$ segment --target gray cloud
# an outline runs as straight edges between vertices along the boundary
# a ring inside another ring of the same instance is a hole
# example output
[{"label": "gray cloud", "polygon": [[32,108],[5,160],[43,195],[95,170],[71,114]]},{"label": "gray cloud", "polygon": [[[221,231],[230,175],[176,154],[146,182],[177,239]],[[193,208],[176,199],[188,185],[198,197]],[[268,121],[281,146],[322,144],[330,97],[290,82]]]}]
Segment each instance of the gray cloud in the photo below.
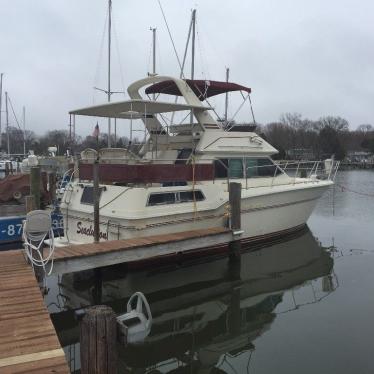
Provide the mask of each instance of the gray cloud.
[{"label": "gray cloud", "polygon": [[[187,1],[163,0],[162,3],[180,55],[184,47],[191,9],[196,6],[198,10],[197,63],[196,71],[199,78],[220,80],[224,78],[226,65],[231,68],[231,80],[252,87],[254,107],[258,121],[264,123],[277,120],[283,112],[299,112],[312,119],[331,114],[347,118],[353,128],[362,123],[373,123],[374,109],[372,104],[373,90],[373,68],[374,52],[372,48],[374,36],[372,18],[374,3],[368,0],[316,1],[277,0]],[[0,0],[0,71],[5,72],[4,89],[8,90],[19,114],[23,105],[27,106],[27,127],[40,134],[50,129],[67,128],[69,110],[104,101],[105,95],[92,90],[93,85],[106,86],[106,55],[102,56],[99,68],[98,64],[107,6],[106,0]],[[149,26],[158,27],[158,72],[162,74],[178,75],[178,65],[156,0],[142,0],[134,1],[113,0],[113,13],[117,38],[113,37],[113,90],[123,90],[120,69],[123,74],[125,85],[143,77],[149,69],[151,36]],[[93,123],[83,119],[76,131],[81,135],[91,134]],[[233,94],[232,101],[234,111],[238,103]],[[249,114],[248,110],[238,119],[245,119]],[[119,60],[116,45],[116,38],[120,55]],[[218,106],[223,100],[214,100]]]}]

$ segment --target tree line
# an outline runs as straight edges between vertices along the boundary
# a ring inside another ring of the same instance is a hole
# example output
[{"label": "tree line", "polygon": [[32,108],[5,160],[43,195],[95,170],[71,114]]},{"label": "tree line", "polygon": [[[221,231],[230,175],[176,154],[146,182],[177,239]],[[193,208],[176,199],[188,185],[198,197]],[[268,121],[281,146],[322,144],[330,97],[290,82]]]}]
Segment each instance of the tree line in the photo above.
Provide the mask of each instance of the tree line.
[{"label": "tree line", "polygon": [[363,124],[359,126],[354,130],[350,130],[349,124],[347,120],[338,116],[326,116],[314,121],[309,119],[303,118],[301,114],[297,113],[286,113],[280,117],[280,121],[258,126],[257,131],[260,134],[271,144],[279,150],[278,158],[282,159],[293,158],[292,156],[303,154],[310,155],[309,158],[316,159],[322,159],[330,157],[334,155],[336,159],[341,160],[347,156],[348,151],[364,151],[374,153],[374,127],[369,124]]},{"label": "tree line", "polygon": [[[359,125],[357,129],[351,131],[347,120],[338,116],[325,116],[315,121],[304,118],[298,113],[286,113],[281,116],[279,121],[266,124],[257,124],[256,132],[280,151],[276,158],[285,159],[300,158],[321,159],[333,156],[340,160],[344,159],[349,151],[364,151],[374,153],[374,127],[368,124]],[[50,130],[40,137],[31,131],[26,131],[25,136],[26,150],[33,150],[36,155],[48,155],[48,147],[57,146],[57,155],[64,155],[68,151],[72,153],[77,153],[87,148],[103,148],[107,146],[108,137],[107,133],[101,133],[98,139],[90,135],[85,137],[76,136],[73,140],[69,137],[69,132],[64,130]],[[23,154],[23,148],[24,134],[20,129],[10,126],[9,131],[10,154]],[[115,140],[113,135],[111,141],[113,147],[129,147],[136,152],[139,148],[142,142],[135,138],[131,144],[127,137],[120,137]],[[2,133],[1,148],[3,152],[7,152],[7,140],[8,134]]]}]

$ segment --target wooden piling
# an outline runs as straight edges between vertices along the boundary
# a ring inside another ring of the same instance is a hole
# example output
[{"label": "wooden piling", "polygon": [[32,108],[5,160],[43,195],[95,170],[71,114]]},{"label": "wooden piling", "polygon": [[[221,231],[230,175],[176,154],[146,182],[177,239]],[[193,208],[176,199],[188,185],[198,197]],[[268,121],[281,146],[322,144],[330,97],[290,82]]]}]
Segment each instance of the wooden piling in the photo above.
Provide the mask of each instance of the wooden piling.
[{"label": "wooden piling", "polygon": [[98,305],[87,309],[86,313],[80,324],[80,348],[81,374],[117,374],[118,370],[117,337],[117,324],[116,315],[110,307],[103,305]]},{"label": "wooden piling", "polygon": [[234,182],[230,182],[229,185],[229,192],[230,214],[230,228],[234,231],[242,230],[241,229],[241,183]]},{"label": "wooden piling", "polygon": [[40,209],[40,205],[41,195],[40,191],[41,175],[40,167],[38,166],[32,166],[30,172],[30,194],[35,197],[34,198],[35,202],[35,207],[36,209]]},{"label": "wooden piling", "polygon": [[8,176],[10,171],[9,164],[8,162],[5,162],[5,176]]},{"label": "wooden piling", "polygon": [[51,201],[54,202],[56,201],[56,173],[54,172],[52,172],[48,174],[49,184],[49,190]]},{"label": "wooden piling", "polygon": [[34,196],[30,195],[26,196],[25,199],[26,213],[28,213],[33,210],[35,210],[35,201]]},{"label": "wooden piling", "polygon": [[[229,182],[229,192],[230,214],[230,228],[235,236],[240,234],[241,230],[241,184],[236,182]],[[240,257],[241,249],[241,243],[239,239],[238,240],[234,240],[229,243],[229,258],[236,258]]]},{"label": "wooden piling", "polygon": [[100,233],[99,216],[99,203],[100,199],[99,190],[99,160],[95,159],[93,166],[93,191],[94,213],[94,242],[97,243],[99,242]]}]

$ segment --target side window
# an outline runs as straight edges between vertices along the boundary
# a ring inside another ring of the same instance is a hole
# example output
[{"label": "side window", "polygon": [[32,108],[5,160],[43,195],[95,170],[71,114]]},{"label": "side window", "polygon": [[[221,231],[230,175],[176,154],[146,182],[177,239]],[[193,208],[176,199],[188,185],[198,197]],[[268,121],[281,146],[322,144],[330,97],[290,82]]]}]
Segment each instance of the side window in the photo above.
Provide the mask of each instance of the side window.
[{"label": "side window", "polygon": [[220,159],[214,161],[215,174],[215,178],[227,178],[228,166],[228,160],[226,159]]},{"label": "side window", "polygon": [[247,178],[256,177],[258,176],[257,159],[251,158],[247,158],[246,161],[246,174]]},{"label": "side window", "polygon": [[271,160],[267,158],[247,158],[246,161],[246,174],[248,178],[255,177],[272,177],[275,175],[281,174],[281,172]]},{"label": "side window", "polygon": [[179,193],[179,198],[180,202],[203,201],[202,200],[206,199],[201,191],[183,191]]},{"label": "side window", "polygon": [[192,149],[183,148],[183,149],[179,151],[177,158],[175,161],[175,164],[186,164],[187,162],[187,161],[191,155],[192,151]]},{"label": "side window", "polygon": [[174,204],[176,200],[175,197],[175,193],[154,193],[156,194],[151,194],[148,201],[148,206],[160,205],[169,204]]},{"label": "side window", "polygon": [[243,163],[242,159],[229,159],[229,177],[232,178],[243,178]]},{"label": "side window", "polygon": [[277,167],[272,163],[272,161],[266,158],[260,158],[262,159],[258,159],[258,167],[259,165],[258,172],[259,176],[269,176],[273,177],[275,175],[276,169],[277,169],[277,174],[280,173],[279,169],[275,168]]},{"label": "side window", "polygon": [[[94,204],[93,197],[93,187],[91,186],[85,186],[82,193],[80,201],[81,204],[92,205]],[[99,201],[100,199],[103,188],[99,188]]]}]

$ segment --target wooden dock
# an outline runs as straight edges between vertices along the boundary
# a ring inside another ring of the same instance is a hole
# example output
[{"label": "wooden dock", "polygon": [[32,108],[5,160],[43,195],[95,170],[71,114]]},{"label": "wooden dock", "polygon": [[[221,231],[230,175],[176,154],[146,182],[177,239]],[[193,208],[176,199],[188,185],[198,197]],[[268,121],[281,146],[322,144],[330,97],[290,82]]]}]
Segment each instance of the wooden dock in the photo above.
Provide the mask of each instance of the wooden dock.
[{"label": "wooden dock", "polygon": [[187,253],[208,247],[222,246],[222,243],[229,243],[233,237],[232,231],[226,228],[212,228],[169,234],[157,235],[140,238],[110,241],[102,241],[98,243],[92,243],[55,248],[54,257],[53,273],[60,274],[92,269],[116,264],[133,262],[160,258],[163,256],[172,256],[181,253]]},{"label": "wooden dock", "polygon": [[[0,252],[0,374],[17,373],[55,373],[66,374],[70,372],[47,309],[31,266],[27,263],[21,250]],[[85,270],[127,262],[131,262],[176,255],[183,253],[198,254],[207,247],[214,251],[219,251],[233,239],[232,231],[225,228],[212,228],[162,235],[157,235],[148,237],[71,246],[55,249],[53,273],[64,273]]]},{"label": "wooden dock", "polygon": [[59,342],[48,312],[31,267],[26,262],[20,249],[12,251],[0,252],[0,373],[4,374],[15,373],[61,373],[65,374],[70,373],[65,358],[64,352]]}]

